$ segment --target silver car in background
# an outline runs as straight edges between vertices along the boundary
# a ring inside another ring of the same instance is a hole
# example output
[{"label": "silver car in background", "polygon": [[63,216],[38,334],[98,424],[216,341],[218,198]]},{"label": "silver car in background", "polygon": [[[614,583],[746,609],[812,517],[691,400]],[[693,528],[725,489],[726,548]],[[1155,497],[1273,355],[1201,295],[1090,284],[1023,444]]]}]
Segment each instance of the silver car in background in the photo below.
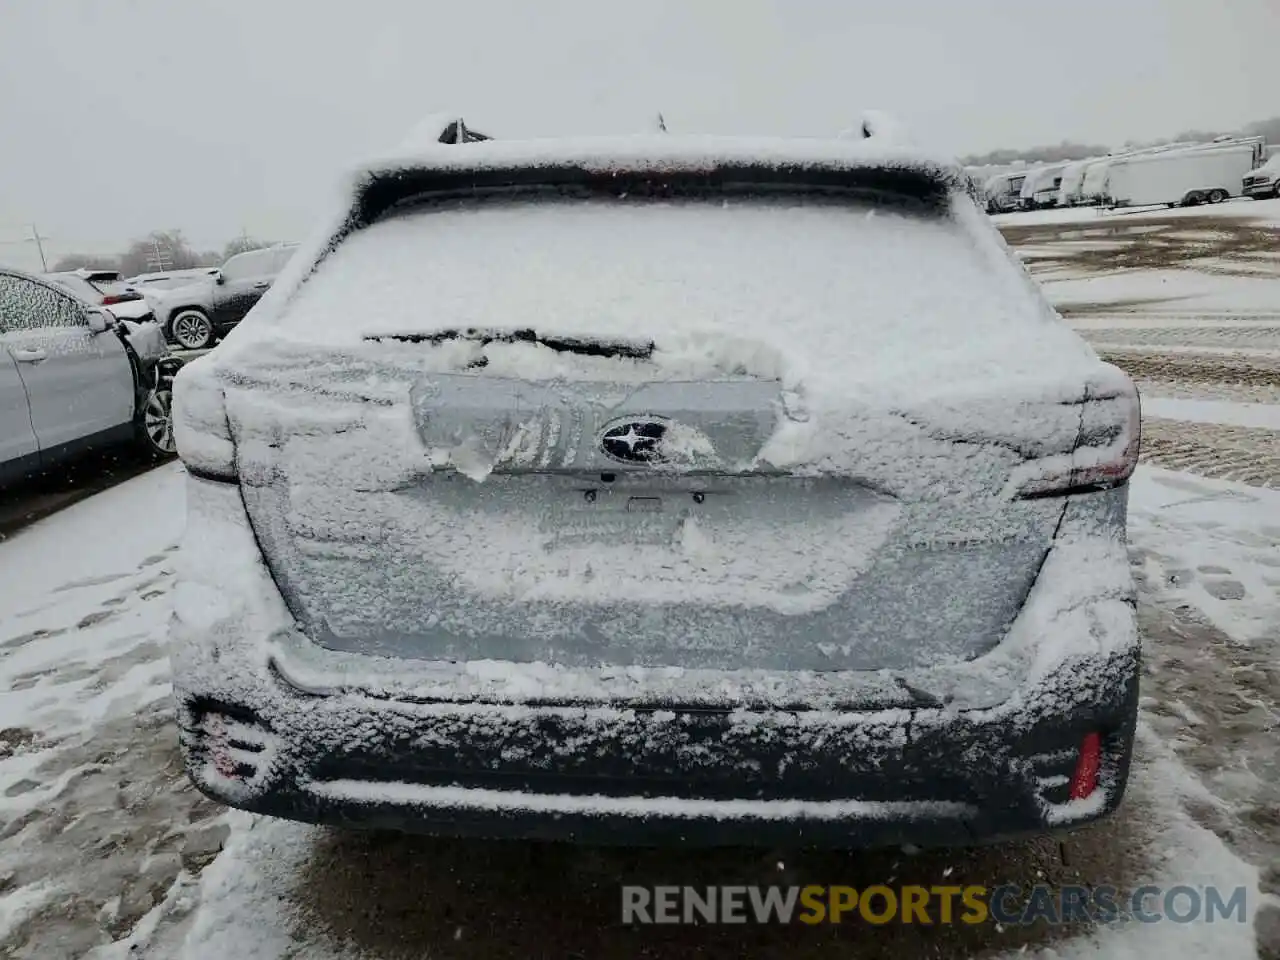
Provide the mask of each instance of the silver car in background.
[{"label": "silver car in background", "polygon": [[70,287],[8,269],[0,269],[0,483],[10,483],[49,469],[75,455],[114,443],[134,443],[155,456],[169,456],[174,450],[171,417],[172,380],[182,363],[168,354],[156,324],[118,320],[97,302],[75,297]]},{"label": "silver car in background", "polygon": [[633,843],[746,843],[782,846],[964,843],[1075,827],[1114,811],[1126,785],[1137,711],[1139,648],[1125,535],[1128,479],[1137,462],[1140,414],[1134,385],[1061,322],[976,205],[960,168],[877,141],[749,140],[658,135],[617,140],[443,144],[367,167],[348,200],[238,331],[176,380],[175,430],[188,475],[188,522],[175,594],[173,678],[186,768],[201,791],[231,806],[293,819],[443,833]]}]

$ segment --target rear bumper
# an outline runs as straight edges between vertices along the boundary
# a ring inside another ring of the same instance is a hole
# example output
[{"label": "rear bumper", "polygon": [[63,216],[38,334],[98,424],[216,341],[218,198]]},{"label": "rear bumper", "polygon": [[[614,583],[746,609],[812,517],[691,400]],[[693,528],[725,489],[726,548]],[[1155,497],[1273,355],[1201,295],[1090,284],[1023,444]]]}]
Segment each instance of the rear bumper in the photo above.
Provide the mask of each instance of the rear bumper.
[{"label": "rear bumper", "polygon": [[[1130,764],[1137,689],[1135,664],[1116,663],[1117,683],[1105,702],[1092,703],[1067,715],[1026,715],[987,725],[959,718],[914,732],[917,716],[844,715],[830,726],[795,726],[796,714],[761,717],[758,738],[734,734],[732,716],[634,714],[627,718],[570,718],[553,710],[528,712],[518,721],[500,707],[462,706],[415,715],[401,706],[296,703],[284,712],[265,715],[243,705],[185,698],[182,703],[182,745],[188,772],[202,793],[234,807],[300,821],[460,836],[549,839],[618,844],[672,843],[867,847],[910,843],[925,846],[979,843],[1079,826],[1114,811],[1121,799]],[[1066,800],[1082,734],[1104,731],[1099,787],[1088,800]],[[804,757],[805,766],[790,776],[776,764],[778,756]],[[686,761],[700,755],[701,769]]]},{"label": "rear bumper", "polygon": [[[1129,769],[1138,699],[1139,650],[1124,543],[1093,534],[1054,549],[1005,643],[947,681],[943,670],[863,689],[852,674],[834,694],[778,695],[785,676],[738,688],[720,704],[646,706],[619,687],[599,696],[580,672],[572,686],[519,664],[457,665],[456,680],[432,681],[421,662],[324,652],[299,634],[263,566],[235,486],[193,479],[174,615],[174,684],[185,768],[201,792],[230,806],[295,820],[462,836],[560,839],[596,843],[868,846],[969,844],[1076,827],[1112,812],[1120,803]],[[1103,743],[1097,788],[1086,799],[1068,799],[1083,735],[1097,732]],[[1107,493],[1108,510],[1123,511],[1124,490]],[[213,571],[199,559],[212,554],[234,559]]]},{"label": "rear bumper", "polygon": [[[972,844],[1072,828],[1105,816],[1119,805],[1129,770],[1138,698],[1138,657],[1135,651],[1098,665],[1108,683],[1062,697],[1038,696],[1008,710],[948,713],[945,708],[850,711],[694,711],[383,701],[354,693],[313,696],[291,685],[276,662],[255,696],[209,695],[179,684],[181,742],[187,771],[200,790],[217,801],[249,811],[302,821],[458,836],[536,838],[619,844],[754,844],[864,847],[912,843],[919,846]],[[1081,739],[1088,732],[1101,732],[1103,747],[1097,790],[1084,801],[1067,798]]]}]

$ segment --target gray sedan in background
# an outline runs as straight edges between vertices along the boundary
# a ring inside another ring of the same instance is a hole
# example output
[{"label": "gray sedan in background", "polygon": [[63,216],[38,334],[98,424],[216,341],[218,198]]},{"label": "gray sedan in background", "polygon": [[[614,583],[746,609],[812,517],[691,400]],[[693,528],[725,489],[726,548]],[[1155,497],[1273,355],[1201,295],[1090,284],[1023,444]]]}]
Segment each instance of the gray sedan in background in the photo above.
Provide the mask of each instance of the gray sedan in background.
[{"label": "gray sedan in background", "polygon": [[133,441],[158,458],[174,452],[171,418],[171,382],[182,362],[169,355],[156,324],[118,320],[97,304],[75,296],[67,287],[15,271],[0,270],[0,483],[7,483],[45,470],[77,454],[114,443]]}]

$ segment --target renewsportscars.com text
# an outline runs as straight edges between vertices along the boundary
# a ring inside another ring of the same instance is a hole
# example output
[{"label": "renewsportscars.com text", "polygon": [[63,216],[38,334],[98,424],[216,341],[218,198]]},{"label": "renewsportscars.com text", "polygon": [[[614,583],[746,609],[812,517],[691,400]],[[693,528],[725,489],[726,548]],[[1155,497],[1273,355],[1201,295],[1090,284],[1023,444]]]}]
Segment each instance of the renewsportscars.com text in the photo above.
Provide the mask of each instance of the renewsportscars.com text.
[{"label": "renewsportscars.com text", "polygon": [[1246,891],[1244,887],[1142,886],[1127,892],[1113,886],[1036,886],[1025,889],[1013,884],[997,886],[871,886],[861,889],[850,886],[624,886],[620,892],[623,924],[765,924],[861,922],[871,924],[979,924],[991,921],[1008,925],[1092,923],[1111,923],[1119,921],[1193,923],[1227,921],[1246,923]]}]

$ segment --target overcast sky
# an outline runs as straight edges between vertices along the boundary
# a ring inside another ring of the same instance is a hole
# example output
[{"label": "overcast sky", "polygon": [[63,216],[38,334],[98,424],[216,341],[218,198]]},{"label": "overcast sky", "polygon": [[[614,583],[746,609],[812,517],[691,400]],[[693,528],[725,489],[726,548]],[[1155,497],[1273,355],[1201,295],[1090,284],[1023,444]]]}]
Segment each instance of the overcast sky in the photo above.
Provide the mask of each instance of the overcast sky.
[{"label": "overcast sky", "polygon": [[[676,131],[824,136],[854,124],[863,108],[887,109],[933,145],[957,153],[1070,139],[1106,143],[1171,134],[1189,127],[1227,128],[1279,113],[1280,0],[643,0],[14,0],[0,2],[0,242],[17,240],[31,221],[51,238],[51,257],[77,250],[112,251],[153,228],[182,227],[198,247],[218,247],[242,230],[270,239],[295,238],[310,229],[318,200],[347,163],[395,144],[418,117],[443,109],[458,110],[478,128],[506,137],[645,130],[659,108]],[[32,244],[0,243],[0,261],[38,267]]]}]

